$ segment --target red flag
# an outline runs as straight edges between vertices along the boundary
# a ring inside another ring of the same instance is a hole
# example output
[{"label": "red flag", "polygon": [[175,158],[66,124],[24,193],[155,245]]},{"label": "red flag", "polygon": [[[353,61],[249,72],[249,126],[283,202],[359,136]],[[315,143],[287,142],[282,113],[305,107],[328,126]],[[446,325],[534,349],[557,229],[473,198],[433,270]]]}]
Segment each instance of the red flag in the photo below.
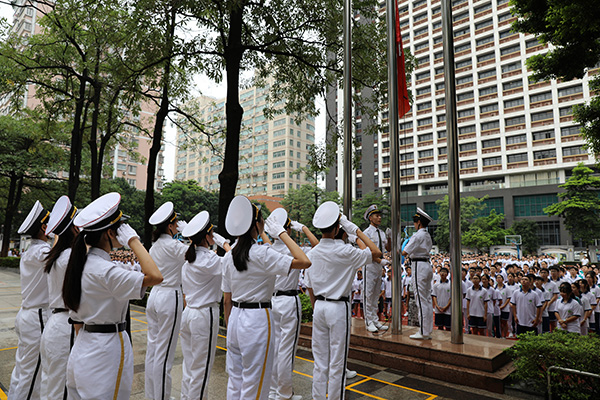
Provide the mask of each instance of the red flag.
[{"label": "red flag", "polygon": [[396,38],[395,39],[396,47],[397,69],[398,91],[398,118],[401,118],[410,111],[410,105],[407,86],[405,68],[405,59],[404,57],[402,39],[400,29],[399,16],[398,1],[396,0],[395,5]]}]

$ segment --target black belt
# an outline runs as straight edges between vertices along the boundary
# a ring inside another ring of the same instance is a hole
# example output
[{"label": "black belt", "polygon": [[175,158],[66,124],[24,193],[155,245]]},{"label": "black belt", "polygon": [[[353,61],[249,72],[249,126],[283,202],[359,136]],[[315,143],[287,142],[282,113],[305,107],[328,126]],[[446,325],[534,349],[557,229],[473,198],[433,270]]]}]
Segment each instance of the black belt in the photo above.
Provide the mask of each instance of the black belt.
[{"label": "black belt", "polygon": [[317,295],[316,298],[316,300],[326,301],[335,302],[347,302],[349,301],[349,297],[347,296],[342,297],[338,299],[332,299],[323,297],[325,296]]},{"label": "black belt", "polygon": [[429,262],[429,258],[410,258],[411,261],[422,262]]},{"label": "black belt", "polygon": [[299,292],[298,290],[289,290],[285,291],[278,291],[273,295],[276,296],[296,296],[300,293]]},{"label": "black belt", "polygon": [[52,314],[60,313],[69,311],[68,309],[62,308],[55,308],[52,310]]},{"label": "black belt", "polygon": [[239,302],[233,301],[233,306],[243,309],[260,309],[271,308],[271,302],[253,302],[255,303],[247,302]]},{"label": "black belt", "polygon": [[84,324],[84,330],[88,332],[99,333],[113,333],[125,331],[126,325],[125,321],[117,324],[106,324],[94,325],[90,325]]}]

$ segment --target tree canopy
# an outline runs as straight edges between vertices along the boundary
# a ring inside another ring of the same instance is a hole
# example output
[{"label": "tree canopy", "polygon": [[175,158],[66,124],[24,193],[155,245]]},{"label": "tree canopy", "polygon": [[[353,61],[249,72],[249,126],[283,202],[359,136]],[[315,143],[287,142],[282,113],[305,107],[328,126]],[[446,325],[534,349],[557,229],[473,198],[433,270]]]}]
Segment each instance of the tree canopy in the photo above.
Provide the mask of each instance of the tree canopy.
[{"label": "tree canopy", "polygon": [[522,219],[520,220],[514,221],[511,227],[512,234],[521,236],[522,247],[525,253],[536,254],[538,248],[540,244],[540,240],[537,234],[538,230],[538,226],[536,222],[532,220],[526,219]]}]

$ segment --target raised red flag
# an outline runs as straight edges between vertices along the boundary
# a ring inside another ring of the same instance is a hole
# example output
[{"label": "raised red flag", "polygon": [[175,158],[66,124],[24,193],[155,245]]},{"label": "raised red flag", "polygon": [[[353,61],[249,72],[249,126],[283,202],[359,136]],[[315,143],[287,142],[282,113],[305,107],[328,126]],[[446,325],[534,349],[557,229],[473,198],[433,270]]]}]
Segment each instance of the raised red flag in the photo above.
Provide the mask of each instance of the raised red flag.
[{"label": "raised red flag", "polygon": [[399,21],[399,16],[398,1],[395,0],[395,10],[396,36],[395,40],[396,46],[397,69],[398,91],[398,118],[401,118],[410,111],[410,105],[407,86],[405,68],[405,60],[403,51],[403,47]]}]

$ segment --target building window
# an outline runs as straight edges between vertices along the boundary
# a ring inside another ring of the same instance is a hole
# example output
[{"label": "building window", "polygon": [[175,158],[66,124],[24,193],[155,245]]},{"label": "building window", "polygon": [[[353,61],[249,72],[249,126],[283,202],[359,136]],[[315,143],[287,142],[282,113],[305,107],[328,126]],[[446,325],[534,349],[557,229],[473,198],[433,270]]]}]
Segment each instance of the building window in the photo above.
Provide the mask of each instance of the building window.
[{"label": "building window", "polygon": [[280,172],[272,174],[272,178],[275,179],[280,179],[285,177],[285,173],[283,172]]},{"label": "building window", "polygon": [[496,139],[491,139],[482,141],[482,148],[486,148],[497,147],[501,145],[500,139],[498,138]]},{"label": "building window", "polygon": [[563,88],[558,90],[558,97],[561,97],[575,94],[582,93],[583,90],[582,85],[576,85],[571,87]]},{"label": "building window", "polygon": [[581,133],[581,127],[578,125],[574,125],[576,126],[570,126],[561,128],[561,136],[565,136],[576,135]]},{"label": "building window", "polygon": [[527,162],[528,160],[527,153],[521,153],[517,154],[507,155],[507,162],[510,163],[523,162]]},{"label": "building window", "polygon": [[567,147],[562,149],[563,156],[570,156],[574,155],[587,154],[587,152],[583,147],[579,146],[573,146],[571,147]]},{"label": "building window", "polygon": [[472,91],[470,92],[464,93],[457,95],[457,100],[460,101],[471,99],[475,96],[474,95]]},{"label": "building window", "polygon": [[510,64],[503,65],[501,68],[503,74],[504,73],[509,72],[514,70],[521,69],[521,61],[517,61]]},{"label": "building window", "polygon": [[499,128],[500,126],[500,125],[499,121],[490,121],[492,122],[482,123],[481,126],[481,130],[484,131],[492,129]]},{"label": "building window", "polygon": [[137,166],[131,165],[129,165],[128,168],[128,174],[132,175],[136,175],[137,171]]},{"label": "building window", "polygon": [[508,100],[504,102],[504,107],[506,108],[510,108],[519,106],[524,104],[524,99],[522,98],[516,98],[518,99]]},{"label": "building window", "polygon": [[482,62],[496,58],[495,57],[495,53],[493,52],[491,52],[489,53],[477,56],[477,60],[478,62]]},{"label": "building window", "polygon": [[408,168],[406,169],[402,169],[400,170],[401,176],[413,176],[414,174],[414,168]]},{"label": "building window", "polygon": [[542,216],[546,215],[543,210],[545,208],[558,202],[557,194],[544,194],[540,195],[518,196],[513,197],[514,205],[514,211],[515,217]]},{"label": "building window", "polygon": [[285,166],[285,162],[283,161],[279,162],[277,162],[272,164],[273,169],[280,168],[286,167]]},{"label": "building window", "polygon": [[532,133],[533,139],[534,141],[539,140],[549,139],[554,138],[554,130],[544,130],[546,131],[534,132]]},{"label": "building window", "polygon": [[433,157],[433,149],[429,149],[431,150],[427,150],[419,151],[419,158]]},{"label": "building window", "polygon": [[497,93],[497,86],[495,85],[493,86],[481,89],[479,89],[479,95],[482,96]]},{"label": "building window", "polygon": [[551,110],[547,111],[533,114],[531,116],[532,122],[545,120],[552,119],[553,117],[553,111]]},{"label": "building window", "polygon": [[272,190],[283,190],[285,188],[285,184],[283,183],[279,183],[277,184],[273,184],[272,186]]},{"label": "building window", "polygon": [[438,167],[439,171],[441,172],[448,171],[448,164],[439,164]]},{"label": "building window", "polygon": [[556,158],[556,150],[554,149],[550,149],[546,150],[536,151],[532,154],[534,154],[534,159],[537,160],[553,158]]},{"label": "building window", "polygon": [[471,126],[460,127],[459,130],[459,135],[472,133],[476,132],[476,128],[475,125],[469,125]]},{"label": "building window", "polygon": [[508,126],[512,126],[522,124],[526,123],[525,122],[525,116],[521,116],[517,117],[505,119],[505,125]]},{"label": "building window", "polygon": [[473,108],[465,110],[459,111],[458,112],[458,116],[459,118],[471,116],[475,114],[475,112]]},{"label": "building window", "polygon": [[536,222],[538,226],[537,236],[540,240],[540,245],[560,245],[560,222],[556,221],[542,221]]},{"label": "building window", "polygon": [[534,95],[530,95],[530,103],[534,103],[546,100],[552,99],[552,95],[551,92],[544,92],[546,93],[542,93]]},{"label": "building window", "polygon": [[286,152],[285,150],[280,150],[282,151],[277,151],[272,153],[273,158],[281,157],[285,156]]},{"label": "building window", "polygon": [[117,166],[117,170],[120,171],[125,171],[127,168],[126,164],[118,163]]},{"label": "building window", "polygon": [[447,137],[447,133],[444,129],[443,131],[438,131],[438,135],[437,133],[438,139],[446,138]]},{"label": "building window", "polygon": [[517,88],[521,88],[523,85],[522,81],[521,79],[513,81],[504,83],[503,84],[503,89],[504,91],[513,89]]},{"label": "building window", "polygon": [[438,148],[438,155],[446,155],[447,153],[447,147],[440,147],[442,148]]},{"label": "building window", "polygon": [[484,158],[483,161],[483,166],[501,165],[502,161],[500,156],[498,156],[496,157]]},{"label": "building window", "polygon": [[434,202],[428,202],[424,204],[424,210],[433,220],[437,220],[438,218],[439,206]]},{"label": "building window", "polygon": [[495,76],[496,74],[496,70],[494,69],[490,69],[490,70],[479,72],[478,77],[479,79],[483,79],[488,77]]},{"label": "building window", "polygon": [[460,164],[460,169],[473,168],[477,168],[477,160],[467,160],[465,161],[461,161]]},{"label": "building window", "polygon": [[490,198],[481,202],[486,206],[475,218],[488,216],[493,209],[497,214],[504,214],[504,203],[503,198]]},{"label": "building window", "polygon": [[284,138],[283,140],[278,140],[273,142],[273,146],[274,148],[278,147],[285,146],[286,142]]},{"label": "building window", "polygon": [[477,143],[475,142],[470,142],[472,143],[468,143],[460,144],[459,146],[460,152],[475,150],[477,149]]},{"label": "building window", "polygon": [[433,174],[434,172],[434,166],[422,166],[424,167],[419,167],[419,174]]},{"label": "building window", "polygon": [[430,134],[419,135],[418,140],[420,142],[430,141],[433,140],[433,135],[432,133],[428,133]]}]

